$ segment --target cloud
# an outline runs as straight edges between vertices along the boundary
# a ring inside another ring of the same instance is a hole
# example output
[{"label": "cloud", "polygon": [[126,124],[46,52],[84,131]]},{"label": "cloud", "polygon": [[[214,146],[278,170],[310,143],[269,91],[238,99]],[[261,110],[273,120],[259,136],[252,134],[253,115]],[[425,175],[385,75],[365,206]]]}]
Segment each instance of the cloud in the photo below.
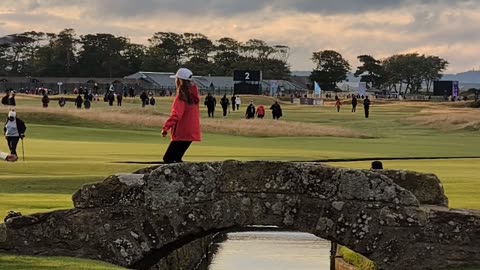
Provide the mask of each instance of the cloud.
[{"label": "cloud", "polygon": [[369,54],[379,58],[386,57],[396,53],[415,52],[440,55],[451,62],[449,72],[460,71],[480,66],[479,61],[474,52],[475,45],[480,42],[477,27],[480,22],[480,0],[324,0],[320,1],[316,0],[204,0],[200,1],[170,0],[1,0],[0,5],[0,35],[32,30],[47,32],[57,32],[65,28],[75,28],[79,34],[105,32],[125,36],[138,43],[147,43],[147,39],[159,31],[170,31],[179,33],[190,32],[204,33],[212,39],[218,39],[227,36],[243,41],[253,38],[261,39],[273,44],[282,44],[290,46],[292,50],[290,61],[294,69],[311,69],[313,65],[310,60],[313,51],[332,49],[340,52],[350,61],[353,67],[357,66],[356,55]]}]

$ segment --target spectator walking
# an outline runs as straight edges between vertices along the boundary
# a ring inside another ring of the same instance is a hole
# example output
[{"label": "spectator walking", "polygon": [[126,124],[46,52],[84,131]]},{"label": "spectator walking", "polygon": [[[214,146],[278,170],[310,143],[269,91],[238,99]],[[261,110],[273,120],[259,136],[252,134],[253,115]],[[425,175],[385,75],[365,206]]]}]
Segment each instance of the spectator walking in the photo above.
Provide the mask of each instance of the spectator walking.
[{"label": "spectator walking", "polygon": [[49,105],[50,100],[47,94],[45,93],[43,96],[41,102],[42,100],[42,104],[43,108],[48,108],[48,103]]},{"label": "spectator walking", "polygon": [[201,137],[199,107],[200,99],[197,86],[192,81],[193,75],[191,71],[185,68],[180,68],[175,76],[175,81],[177,92],[172,106],[171,115],[163,126],[162,133],[164,137],[170,132],[171,142],[163,158],[165,163],[172,163],[183,162],[183,156],[193,141],[201,142]]},{"label": "spectator walking", "polygon": [[341,112],[340,111],[342,104],[340,100],[341,99],[337,99],[336,102],[335,107],[336,105],[337,112]]},{"label": "spectator walking", "polygon": [[265,114],[265,109],[263,105],[259,105],[256,112],[257,116],[257,118],[262,119],[264,118]]},{"label": "spectator walking", "polygon": [[255,117],[256,109],[254,105],[253,106],[253,101],[250,101],[250,103],[246,110],[246,114],[245,115],[246,119],[254,119]]},{"label": "spectator walking", "polygon": [[91,108],[91,101],[89,99],[85,99],[84,102],[84,107],[87,111],[88,110]]},{"label": "spectator walking", "polygon": [[16,116],[16,112],[12,109],[8,114],[7,120],[4,126],[4,133],[11,155],[18,156],[16,151],[19,140],[25,137],[26,126],[24,122]]},{"label": "spectator walking", "polygon": [[151,97],[149,101],[149,103],[151,106],[155,106],[156,102],[155,98],[153,97]]},{"label": "spectator walking", "polygon": [[[115,92],[113,91],[109,91],[107,98],[108,100],[109,106],[113,106],[114,105],[115,97]],[[110,86],[113,87],[113,85]]]},{"label": "spectator walking", "polygon": [[272,115],[274,120],[279,120],[283,115],[282,110],[280,104],[276,101],[270,108],[271,112],[272,110]]},{"label": "spectator walking", "polygon": [[223,117],[226,118],[227,116],[227,112],[230,105],[229,99],[228,99],[226,95],[224,95],[221,100],[220,102],[222,107],[223,113]]},{"label": "spectator walking", "polygon": [[15,107],[16,105],[15,95],[16,95],[14,91],[12,91],[9,97],[9,101],[8,102],[9,106]]},{"label": "spectator walking", "polygon": [[61,108],[62,108],[66,105],[66,101],[65,97],[62,96],[59,100],[58,103]]},{"label": "spectator walking", "polygon": [[237,111],[240,111],[241,99],[238,95],[236,98],[236,101],[235,102]]},{"label": "spectator walking", "polygon": [[142,107],[144,107],[148,104],[149,100],[147,93],[144,91],[143,91],[140,96],[140,98],[142,102]]},{"label": "spectator walking", "polygon": [[1,102],[2,104],[3,105],[8,106],[9,104],[9,98],[10,94],[8,91],[4,97],[3,97]]},{"label": "spectator walking", "polygon": [[81,109],[83,104],[83,99],[81,95],[79,94],[76,99],[75,102],[75,106],[76,104],[77,109]]},{"label": "spectator walking", "polygon": [[356,108],[358,104],[358,102],[357,98],[353,95],[352,102],[352,112],[356,112]]},{"label": "spectator walking", "polygon": [[208,117],[214,118],[214,114],[216,105],[216,101],[215,97],[210,94],[212,93],[208,93],[208,94],[205,100],[204,104],[207,108],[208,113]]},{"label": "spectator walking", "polygon": [[231,101],[232,111],[236,111],[236,102],[237,96],[236,98],[235,94],[231,97]]},{"label": "spectator walking", "polygon": [[371,103],[368,97],[369,96],[366,96],[363,102],[364,105],[365,117],[366,118],[368,119],[369,117],[370,103]]},{"label": "spectator walking", "polygon": [[123,97],[122,94],[118,94],[116,97],[117,101],[117,106],[120,107],[122,106]]}]

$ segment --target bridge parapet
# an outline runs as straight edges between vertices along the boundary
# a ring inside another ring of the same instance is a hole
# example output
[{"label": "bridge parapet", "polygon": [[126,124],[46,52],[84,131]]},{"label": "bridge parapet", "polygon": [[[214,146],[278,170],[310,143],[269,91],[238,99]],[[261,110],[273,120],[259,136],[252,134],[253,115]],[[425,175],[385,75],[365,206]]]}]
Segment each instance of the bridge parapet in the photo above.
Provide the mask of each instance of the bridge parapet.
[{"label": "bridge parapet", "polygon": [[[447,204],[439,180],[434,176],[408,173],[363,171],[335,168],[319,164],[306,163],[254,162],[243,163],[230,161],[221,163],[202,163],[166,165],[141,174],[111,176],[101,183],[86,185],[73,196],[75,209],[8,219],[0,230],[0,252],[34,255],[59,255],[100,259],[131,268],[147,269],[173,250],[193,240],[215,232],[252,225],[273,225],[289,230],[307,232],[351,248],[376,262],[380,269],[441,269],[452,266],[469,266],[480,265],[480,216],[478,212],[463,210],[450,210],[441,206]],[[426,187],[420,194],[418,190],[408,191],[389,178],[390,173],[398,181],[404,181],[403,186],[414,187]],[[422,184],[408,183],[408,179],[426,182]],[[424,206],[423,201],[439,206]],[[420,200],[415,196],[415,192],[422,195]],[[427,188],[433,190],[430,195]]]}]

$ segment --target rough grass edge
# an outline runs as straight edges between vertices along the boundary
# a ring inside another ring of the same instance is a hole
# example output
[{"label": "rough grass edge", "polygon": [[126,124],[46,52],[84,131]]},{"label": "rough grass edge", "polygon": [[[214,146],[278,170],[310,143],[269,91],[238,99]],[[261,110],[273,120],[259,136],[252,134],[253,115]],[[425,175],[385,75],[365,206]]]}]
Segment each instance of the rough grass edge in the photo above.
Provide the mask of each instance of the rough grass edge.
[{"label": "rough grass edge", "polygon": [[338,254],[344,259],[344,261],[356,267],[360,270],[377,270],[377,269],[376,265],[372,261],[365,257],[347,248],[342,246],[339,250]]}]

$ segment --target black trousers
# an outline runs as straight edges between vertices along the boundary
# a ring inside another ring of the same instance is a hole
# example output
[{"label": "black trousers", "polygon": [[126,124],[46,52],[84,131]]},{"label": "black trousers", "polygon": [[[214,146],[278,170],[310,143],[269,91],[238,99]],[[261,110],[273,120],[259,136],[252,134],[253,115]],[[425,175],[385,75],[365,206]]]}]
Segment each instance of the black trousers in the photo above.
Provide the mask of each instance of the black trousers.
[{"label": "black trousers", "polygon": [[222,107],[223,111],[223,116],[226,117],[227,115],[228,107]]},{"label": "black trousers", "polygon": [[365,114],[365,118],[369,118],[369,107],[364,107]]},{"label": "black trousers", "polygon": [[214,118],[214,111],[215,111],[214,107],[207,107],[208,113],[208,117]]},{"label": "black trousers", "polygon": [[356,112],[356,106],[352,106],[352,112]]},{"label": "black trousers", "polygon": [[16,149],[19,141],[20,137],[6,137],[8,146],[11,154],[13,155],[17,155]]},{"label": "black trousers", "polygon": [[172,141],[167,149],[163,158],[164,162],[168,164],[171,163],[176,163],[183,162],[183,160],[182,159],[185,153],[188,149],[192,142],[188,141]]}]

